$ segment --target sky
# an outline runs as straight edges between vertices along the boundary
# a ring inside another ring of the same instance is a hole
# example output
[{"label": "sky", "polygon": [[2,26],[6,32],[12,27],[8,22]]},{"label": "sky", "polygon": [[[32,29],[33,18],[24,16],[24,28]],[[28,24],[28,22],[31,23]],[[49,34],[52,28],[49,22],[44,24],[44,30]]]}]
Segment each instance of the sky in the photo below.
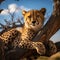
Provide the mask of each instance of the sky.
[{"label": "sky", "polygon": [[[4,9],[4,11],[2,11],[1,15],[0,13],[0,23],[6,24],[4,23],[4,19],[10,20],[11,18],[9,14],[8,15],[8,10],[9,8],[11,13],[12,13],[16,10],[14,9],[17,9],[15,16],[15,20],[16,19],[21,16],[22,16],[22,12],[21,9],[27,10],[27,11],[32,9],[36,9],[40,10],[42,8],[46,8],[47,11],[46,12],[45,19],[46,17],[45,22],[46,23],[49,18],[49,17],[51,14],[53,10],[53,1],[51,0],[18,0],[20,1],[14,0],[5,0],[5,1],[1,3],[0,8],[0,9]],[[60,41],[60,30],[50,38],[52,41],[56,42]]]}]

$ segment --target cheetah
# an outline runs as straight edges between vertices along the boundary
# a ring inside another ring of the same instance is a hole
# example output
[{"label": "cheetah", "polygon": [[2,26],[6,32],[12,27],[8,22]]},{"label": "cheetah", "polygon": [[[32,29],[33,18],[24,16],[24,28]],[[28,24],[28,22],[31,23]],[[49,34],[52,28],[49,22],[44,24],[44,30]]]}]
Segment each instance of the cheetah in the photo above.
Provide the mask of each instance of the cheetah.
[{"label": "cheetah", "polygon": [[1,38],[5,44],[6,48],[4,49],[8,48],[6,49],[16,48],[16,47],[30,49],[35,49],[36,50],[38,54],[43,55],[46,53],[46,49],[44,44],[41,42],[34,42],[33,39],[42,27],[44,22],[44,18],[46,11],[46,9],[44,8],[39,9],[41,10],[31,10],[27,11],[23,10],[22,12],[24,19],[24,23],[23,27],[18,30],[19,29],[14,28],[4,33],[0,36],[0,40]]},{"label": "cheetah", "polygon": [[0,39],[2,39],[6,46],[7,45],[9,48],[8,44],[12,45],[10,46],[11,48],[11,46],[15,48],[18,47],[30,49],[36,49],[38,53],[42,55],[43,54],[45,54],[45,45],[44,47],[43,43],[39,42],[32,42],[32,40],[36,35],[39,30],[39,28],[40,30],[43,25],[44,21],[44,17],[46,9],[44,8],[40,9],[42,10],[31,10],[27,12],[28,11],[23,10],[22,13],[24,17],[24,23],[25,21],[24,25],[21,30],[13,29],[10,30],[4,33],[0,36]]}]

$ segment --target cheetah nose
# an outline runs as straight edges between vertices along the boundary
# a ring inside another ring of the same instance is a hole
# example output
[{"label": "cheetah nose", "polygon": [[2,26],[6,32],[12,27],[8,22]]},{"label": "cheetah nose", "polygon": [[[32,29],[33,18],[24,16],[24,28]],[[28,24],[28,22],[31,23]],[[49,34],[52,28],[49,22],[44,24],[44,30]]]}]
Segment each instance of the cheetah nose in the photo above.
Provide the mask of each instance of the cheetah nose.
[{"label": "cheetah nose", "polygon": [[37,22],[36,21],[32,21],[33,24]]}]

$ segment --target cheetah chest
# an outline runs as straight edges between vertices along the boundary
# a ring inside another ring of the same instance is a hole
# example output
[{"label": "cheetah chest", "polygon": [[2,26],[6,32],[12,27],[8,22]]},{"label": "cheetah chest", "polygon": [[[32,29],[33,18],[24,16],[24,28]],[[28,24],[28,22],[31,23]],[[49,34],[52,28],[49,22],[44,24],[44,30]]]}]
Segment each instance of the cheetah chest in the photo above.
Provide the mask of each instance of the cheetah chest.
[{"label": "cheetah chest", "polygon": [[21,35],[21,39],[24,40],[31,40],[36,36],[36,32],[32,31],[34,30],[30,30],[28,29],[27,31],[27,29],[24,31],[23,32]]}]

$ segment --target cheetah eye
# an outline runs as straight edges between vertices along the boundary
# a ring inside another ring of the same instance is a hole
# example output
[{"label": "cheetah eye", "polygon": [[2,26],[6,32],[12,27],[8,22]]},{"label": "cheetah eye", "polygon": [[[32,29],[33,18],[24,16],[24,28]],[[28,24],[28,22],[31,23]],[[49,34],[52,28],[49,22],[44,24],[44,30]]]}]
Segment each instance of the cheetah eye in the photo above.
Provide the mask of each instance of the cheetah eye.
[{"label": "cheetah eye", "polygon": [[28,18],[31,18],[31,16],[28,16]]}]

